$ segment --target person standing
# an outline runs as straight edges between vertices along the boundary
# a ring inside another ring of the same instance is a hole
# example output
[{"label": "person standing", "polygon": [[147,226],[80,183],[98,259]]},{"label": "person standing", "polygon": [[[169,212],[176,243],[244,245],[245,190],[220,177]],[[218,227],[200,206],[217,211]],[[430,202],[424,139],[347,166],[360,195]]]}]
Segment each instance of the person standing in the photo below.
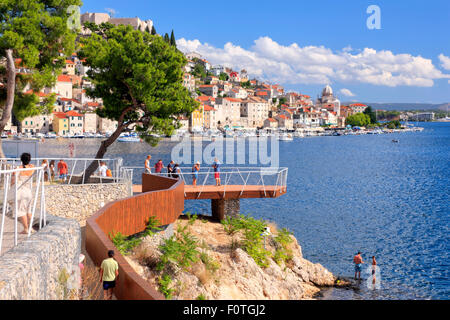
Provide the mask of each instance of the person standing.
[{"label": "person standing", "polygon": [[68,168],[67,164],[62,158],[58,163],[57,167],[59,172],[59,179],[65,181],[66,181],[67,178]]},{"label": "person standing", "polygon": [[376,273],[377,263],[374,255],[372,258],[372,284],[375,285],[376,281]]},{"label": "person standing", "polygon": [[112,300],[113,291],[116,285],[116,281],[119,275],[118,268],[118,264],[114,257],[114,251],[109,249],[108,254],[108,258],[102,261],[100,272],[100,281],[103,282],[104,300]]},{"label": "person standing", "polygon": [[43,167],[44,176],[44,180],[46,183],[49,179],[48,168],[49,165],[47,159],[44,159],[41,164],[42,168]]},{"label": "person standing", "polygon": [[155,173],[159,173],[157,174],[161,173],[162,169],[164,166],[162,160],[163,159],[159,159],[157,163],[155,165]]},{"label": "person standing", "polygon": [[151,155],[148,155],[145,161],[145,169],[144,173],[151,174],[151,169],[150,165]]},{"label": "person standing", "polygon": [[49,165],[50,177],[51,182],[53,182],[55,178],[55,160],[51,160]]},{"label": "person standing", "polygon": [[[24,229],[20,234],[28,234],[28,230],[32,219],[32,191],[31,186],[30,179],[32,179],[33,171],[31,170],[26,170],[24,171],[20,171],[17,175],[17,181],[15,181],[15,175],[12,175],[11,185],[17,183],[17,212],[16,214],[22,224]],[[31,155],[28,153],[23,153],[21,156],[22,165],[18,167],[18,169],[33,168],[34,166],[30,164],[31,160]]]},{"label": "person standing", "polygon": [[216,157],[212,166],[214,169],[214,175],[216,182],[216,186],[220,186],[221,185],[220,174],[220,163]]},{"label": "person standing", "polygon": [[178,163],[177,162],[174,166],[172,173],[172,178],[178,179],[180,174],[181,174],[181,170]]},{"label": "person standing", "polygon": [[357,273],[359,273],[359,280],[361,279],[361,275],[362,265],[364,263],[362,257],[361,258],[361,253],[359,250],[356,256],[355,254],[353,261],[355,264],[355,274],[354,278],[356,281],[357,277]]},{"label": "person standing", "polygon": [[107,168],[106,163],[105,161],[101,161],[100,164],[99,171],[99,175],[102,177],[107,177],[107,173],[108,167]]},{"label": "person standing", "polygon": [[168,165],[167,164],[167,169],[168,177],[172,177],[172,173],[174,172],[174,165],[175,165],[173,160],[172,159]]},{"label": "person standing", "polygon": [[197,185],[198,173],[200,169],[200,163],[198,160],[195,165],[194,165],[192,169],[193,175],[193,181],[192,185],[195,186]]}]

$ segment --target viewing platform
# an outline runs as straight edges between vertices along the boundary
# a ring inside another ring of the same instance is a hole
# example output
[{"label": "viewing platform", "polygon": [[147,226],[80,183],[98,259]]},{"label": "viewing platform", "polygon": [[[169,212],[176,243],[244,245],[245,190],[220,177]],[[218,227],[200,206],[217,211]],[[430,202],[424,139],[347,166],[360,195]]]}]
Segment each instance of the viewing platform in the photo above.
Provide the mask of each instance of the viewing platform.
[{"label": "viewing platform", "polygon": [[[184,200],[193,200],[210,199],[212,215],[215,219],[220,220],[224,219],[226,213],[234,215],[239,213],[239,200],[247,198],[276,198],[286,193],[287,189],[286,185],[288,168],[280,168],[236,167],[223,168],[220,173],[221,185],[217,187],[212,168],[200,170],[197,175],[197,185],[192,185],[194,175],[190,168],[182,168],[178,178],[184,182]],[[158,186],[157,180],[152,177],[162,176],[167,177],[168,173],[162,173],[158,174],[143,174],[141,178],[147,180],[146,186],[154,184],[156,189]],[[133,192],[136,194],[143,192],[152,191],[152,189],[142,190],[142,185],[133,185]]]}]

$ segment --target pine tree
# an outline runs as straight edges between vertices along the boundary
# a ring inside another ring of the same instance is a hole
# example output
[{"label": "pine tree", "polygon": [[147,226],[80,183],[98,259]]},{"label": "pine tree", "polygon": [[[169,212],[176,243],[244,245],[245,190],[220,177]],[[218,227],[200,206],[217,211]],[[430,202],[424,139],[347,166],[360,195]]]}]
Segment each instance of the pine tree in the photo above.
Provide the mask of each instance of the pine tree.
[{"label": "pine tree", "polygon": [[174,31],[172,30],[170,38],[170,45],[171,45],[175,47],[176,47],[176,42],[174,34]]},{"label": "pine tree", "polygon": [[156,30],[154,26],[152,26],[151,33],[152,35],[156,35],[156,33],[157,35]]},{"label": "pine tree", "polygon": [[148,33],[150,33],[150,30],[147,24],[145,31]]},{"label": "pine tree", "polygon": [[164,36],[164,41],[166,41],[167,43],[171,43],[170,42],[169,36],[166,32]]}]

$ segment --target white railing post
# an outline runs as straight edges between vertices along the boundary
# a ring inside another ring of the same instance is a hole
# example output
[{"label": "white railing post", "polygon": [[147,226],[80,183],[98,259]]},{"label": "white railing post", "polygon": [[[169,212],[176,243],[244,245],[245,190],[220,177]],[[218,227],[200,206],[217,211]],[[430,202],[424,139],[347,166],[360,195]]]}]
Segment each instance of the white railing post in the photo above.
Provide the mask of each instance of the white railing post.
[{"label": "white railing post", "polygon": [[14,198],[15,196],[14,203],[14,213],[15,211],[14,217],[15,215],[14,222],[14,244],[17,245],[17,218],[18,220],[17,214],[18,210],[17,191],[18,177],[17,173],[19,172],[15,171],[14,174],[15,179],[14,183],[15,187],[15,191]]},{"label": "white railing post", "polygon": [[6,174],[3,176],[4,182],[4,194],[3,199],[2,218],[0,234],[0,255],[2,249],[3,239],[5,220],[5,218],[7,210],[8,205],[7,201],[8,197],[7,198],[9,188],[10,180],[10,175],[12,174]]}]

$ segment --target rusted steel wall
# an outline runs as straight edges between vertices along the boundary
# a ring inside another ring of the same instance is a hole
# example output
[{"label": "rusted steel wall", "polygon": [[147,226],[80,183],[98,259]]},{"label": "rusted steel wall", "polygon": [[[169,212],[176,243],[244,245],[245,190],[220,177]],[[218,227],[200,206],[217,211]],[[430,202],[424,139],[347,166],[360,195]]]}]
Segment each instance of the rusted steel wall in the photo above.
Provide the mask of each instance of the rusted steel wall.
[{"label": "rusted steel wall", "polygon": [[144,230],[149,217],[154,216],[160,221],[161,225],[166,225],[175,222],[184,209],[184,181],[158,176],[143,174],[143,180],[142,185],[143,193],[139,195],[109,203],[88,219],[86,225],[86,249],[96,265],[100,265],[103,259],[107,258],[107,250],[114,250],[116,259],[119,265],[119,276],[115,290],[115,294],[118,299],[131,300],[164,299],[163,295],[153,289],[136,273],[119,252],[115,248],[108,235],[112,232],[120,232],[125,235],[131,235]]}]

